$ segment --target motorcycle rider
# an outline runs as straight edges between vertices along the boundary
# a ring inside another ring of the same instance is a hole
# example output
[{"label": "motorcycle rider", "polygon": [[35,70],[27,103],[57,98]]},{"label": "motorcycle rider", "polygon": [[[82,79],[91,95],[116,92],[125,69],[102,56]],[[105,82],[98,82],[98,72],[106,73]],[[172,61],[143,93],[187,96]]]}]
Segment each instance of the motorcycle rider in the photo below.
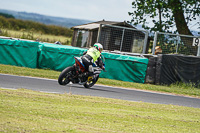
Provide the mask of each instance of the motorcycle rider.
[{"label": "motorcycle rider", "polygon": [[86,70],[89,72],[89,75],[93,75],[93,74],[94,71],[92,66],[94,62],[95,64],[96,62],[97,66],[98,66],[104,70],[105,69],[104,66],[103,62],[101,58],[101,53],[103,49],[103,47],[100,43],[96,43],[92,46],[94,47],[92,47],[85,52],[84,51],[82,58],[81,56],[84,65],[85,65]]}]

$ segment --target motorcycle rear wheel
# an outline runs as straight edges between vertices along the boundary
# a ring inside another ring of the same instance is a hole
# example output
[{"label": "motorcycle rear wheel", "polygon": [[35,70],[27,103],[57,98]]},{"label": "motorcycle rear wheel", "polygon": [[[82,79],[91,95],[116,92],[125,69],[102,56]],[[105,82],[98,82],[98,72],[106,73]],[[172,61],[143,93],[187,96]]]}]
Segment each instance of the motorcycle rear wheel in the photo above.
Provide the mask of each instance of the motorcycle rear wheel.
[{"label": "motorcycle rear wheel", "polygon": [[98,81],[99,75],[91,81],[90,82],[86,82],[84,85],[85,88],[90,88],[91,87]]},{"label": "motorcycle rear wheel", "polygon": [[69,83],[70,81],[70,79],[69,79],[72,74],[72,71],[75,69],[73,68],[75,67],[71,66],[66,68],[61,72],[60,76],[59,74],[58,83],[61,85],[65,85]]}]

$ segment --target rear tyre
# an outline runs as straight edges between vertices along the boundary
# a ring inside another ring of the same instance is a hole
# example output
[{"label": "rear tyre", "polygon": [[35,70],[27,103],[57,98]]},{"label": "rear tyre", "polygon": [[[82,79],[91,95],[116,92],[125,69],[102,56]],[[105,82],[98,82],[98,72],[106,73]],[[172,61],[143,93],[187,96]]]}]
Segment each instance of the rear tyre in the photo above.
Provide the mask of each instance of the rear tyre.
[{"label": "rear tyre", "polygon": [[69,83],[70,82],[70,78],[72,75],[72,71],[74,70],[73,66],[69,67],[68,67],[63,70],[59,76],[58,81],[59,84],[61,85],[65,85]]},{"label": "rear tyre", "polygon": [[99,75],[91,81],[89,82],[87,81],[84,85],[85,88],[90,88],[91,87],[98,81]]}]

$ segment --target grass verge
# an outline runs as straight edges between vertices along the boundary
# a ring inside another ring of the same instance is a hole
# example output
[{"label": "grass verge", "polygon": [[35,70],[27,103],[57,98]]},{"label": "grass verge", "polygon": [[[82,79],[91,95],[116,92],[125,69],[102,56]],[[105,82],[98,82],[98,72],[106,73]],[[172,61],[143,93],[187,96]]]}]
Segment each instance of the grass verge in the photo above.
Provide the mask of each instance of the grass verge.
[{"label": "grass verge", "polygon": [[[102,78],[100,78],[97,83],[98,84],[113,86],[117,87],[132,88],[141,89],[143,90],[156,91],[168,93],[172,93],[174,94],[191,96],[200,98],[200,89],[190,86],[186,86],[182,85],[182,86],[176,84],[169,86],[164,86],[148,84],[134,83],[108,79]],[[53,79],[57,79],[60,73],[61,72],[51,70],[35,69],[28,68],[22,67],[12,66],[8,65],[4,65],[0,64],[0,73],[17,75],[26,76],[39,77]]]},{"label": "grass verge", "polygon": [[151,104],[140,102],[133,102],[113,99],[74,95],[68,94],[53,94],[45,93],[22,89],[15,90],[1,89],[0,87],[0,132],[62,132],[85,133],[104,132],[102,133],[121,132],[127,133],[132,132],[155,132],[153,133],[168,132],[179,133],[186,132],[200,132],[200,109],[170,105]]},{"label": "grass verge", "polygon": [[14,38],[18,38],[25,39],[34,40],[38,39],[40,41],[44,42],[55,43],[57,41],[61,42],[62,44],[69,45],[71,44],[71,39],[70,37],[60,36],[51,35],[39,33],[40,32],[26,31],[19,31],[7,29],[2,29],[2,36],[12,37]]}]

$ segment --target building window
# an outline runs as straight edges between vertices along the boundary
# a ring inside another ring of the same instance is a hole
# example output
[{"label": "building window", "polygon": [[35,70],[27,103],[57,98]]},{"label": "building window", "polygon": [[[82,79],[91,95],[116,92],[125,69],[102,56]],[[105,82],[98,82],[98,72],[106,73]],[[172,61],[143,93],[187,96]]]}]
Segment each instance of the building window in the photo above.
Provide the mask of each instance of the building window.
[{"label": "building window", "polygon": [[133,41],[132,52],[135,53],[142,53],[143,51],[144,40],[142,39],[136,38],[138,39],[134,39]]},{"label": "building window", "polygon": [[89,34],[89,31],[85,30],[78,30],[76,44],[76,46],[81,47],[86,47],[87,45],[88,38]]},{"label": "building window", "polygon": [[117,37],[115,40],[115,45],[120,46],[121,44],[121,37]]}]

